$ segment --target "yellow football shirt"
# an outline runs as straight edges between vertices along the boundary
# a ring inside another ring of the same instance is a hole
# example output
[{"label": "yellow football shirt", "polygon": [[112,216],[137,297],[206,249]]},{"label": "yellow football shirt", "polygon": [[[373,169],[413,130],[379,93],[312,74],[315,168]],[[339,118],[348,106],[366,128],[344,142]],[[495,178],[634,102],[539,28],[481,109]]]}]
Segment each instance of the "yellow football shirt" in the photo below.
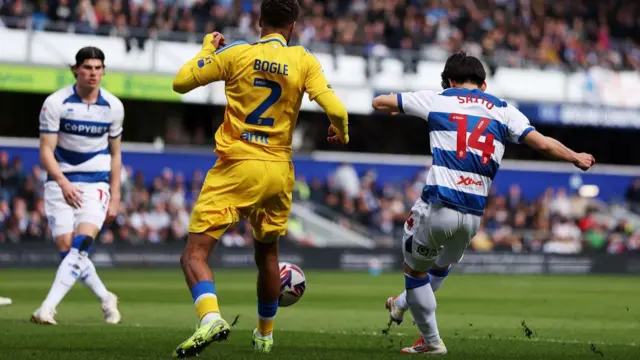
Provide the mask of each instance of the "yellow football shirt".
[{"label": "yellow football shirt", "polygon": [[302,46],[287,46],[284,37],[278,34],[272,34],[261,38],[257,43],[235,42],[215,50],[210,43],[212,35],[205,37],[202,51],[188,65],[191,71],[180,72],[177,76],[192,76],[200,86],[217,81],[225,81],[225,91],[228,103],[226,107],[223,124],[218,128],[215,136],[216,152],[220,157],[228,159],[253,159],[275,161],[290,161],[292,151],[291,146],[293,133],[305,91],[312,101],[321,94],[332,90],[322,71],[320,62]]}]

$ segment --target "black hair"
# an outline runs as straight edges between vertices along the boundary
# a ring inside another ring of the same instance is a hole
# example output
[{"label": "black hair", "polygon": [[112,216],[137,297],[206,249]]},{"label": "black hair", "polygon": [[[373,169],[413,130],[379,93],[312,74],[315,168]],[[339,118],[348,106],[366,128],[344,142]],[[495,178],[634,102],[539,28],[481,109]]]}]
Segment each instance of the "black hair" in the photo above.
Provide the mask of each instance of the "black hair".
[{"label": "black hair", "polygon": [[290,26],[298,19],[300,8],[297,0],[263,0],[261,4],[261,17],[264,26],[280,29],[288,28]]},{"label": "black hair", "polygon": [[83,64],[85,60],[96,59],[101,61],[104,68],[105,55],[103,51],[96,47],[90,46],[81,48],[76,54],[75,57],[75,64],[71,66],[71,70],[76,78],[77,76],[74,69]]},{"label": "black hair", "polygon": [[450,87],[449,81],[454,81],[459,84],[470,82],[480,87],[486,81],[486,72],[482,64],[479,59],[473,56],[469,56],[463,51],[462,51],[452,55],[447,59],[444,70],[441,74],[442,80],[441,84],[444,90]]}]

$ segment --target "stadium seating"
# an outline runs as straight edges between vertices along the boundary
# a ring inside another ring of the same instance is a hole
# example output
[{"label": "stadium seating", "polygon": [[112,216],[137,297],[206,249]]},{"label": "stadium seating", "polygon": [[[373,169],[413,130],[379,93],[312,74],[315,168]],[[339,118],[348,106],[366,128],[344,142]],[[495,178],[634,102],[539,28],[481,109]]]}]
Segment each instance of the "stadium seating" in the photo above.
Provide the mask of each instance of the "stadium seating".
[{"label": "stadium seating", "polygon": [[[616,1],[599,4],[598,11],[589,11],[588,0],[564,0],[536,3],[528,2],[483,0],[470,2],[457,0],[427,1],[412,0],[395,2],[387,10],[382,3],[356,0],[332,1],[316,1],[302,1],[302,11],[294,40],[306,46],[369,55],[373,53],[393,54],[395,49],[414,50],[417,55],[440,61],[443,54],[465,47],[481,55],[494,66],[518,67],[534,65],[550,68],[582,68],[597,65],[618,69],[640,69],[640,26],[632,20],[637,17],[639,9],[633,2]],[[258,15],[254,0],[179,2],[167,1],[157,2],[111,1],[29,2],[10,0],[0,3],[0,15],[5,26],[17,29],[31,27],[40,30],[101,35],[123,35],[127,40],[127,52],[138,46],[143,47],[147,38],[156,37],[179,41],[199,42],[200,36],[193,36],[215,30],[233,31],[246,36],[256,36],[256,29],[249,26]],[[352,22],[357,22],[358,26],[346,26]]]},{"label": "stadium seating", "polygon": [[[617,254],[632,251],[640,251],[640,214],[631,211],[640,199],[640,179],[625,192],[628,205],[606,204],[569,194],[563,189],[550,189],[532,201],[526,201],[518,185],[512,185],[507,195],[492,195],[485,215],[483,228],[471,244],[474,251],[543,252],[563,253],[606,252]],[[380,247],[396,247],[408,209],[419,195],[423,172],[401,182],[376,182],[374,173],[367,172],[355,180],[355,190],[347,189],[343,180],[336,181],[336,176],[343,177],[354,169],[349,165],[344,165],[325,179],[298,177],[294,192],[294,201],[315,211],[342,226],[366,233]],[[200,170],[186,176],[166,168],[160,176],[151,179],[128,165],[123,173],[123,200],[120,214],[114,223],[103,228],[100,239],[103,243],[126,242],[135,244],[183,241],[186,236],[191,205],[199,192],[203,176]],[[0,230],[0,242],[35,241],[47,241],[50,237],[45,217],[42,196],[46,174],[37,166],[23,170],[21,158],[0,152]],[[251,229],[247,223],[242,223],[222,239],[223,246],[242,247],[251,245]],[[312,246],[300,222],[294,218],[290,224],[292,234],[288,236],[286,246]]]},{"label": "stadium seating", "polygon": [[[585,11],[585,0],[546,2],[543,9],[513,1],[398,1],[385,10],[382,2],[352,1],[308,1],[301,1],[303,9],[293,41],[314,50],[336,92],[354,115],[371,113],[370,100],[374,93],[439,87],[442,61],[447,54],[462,48],[481,57],[490,70],[488,77],[491,92],[515,101],[527,115],[547,123],[568,123],[585,120],[592,109],[583,107],[586,100],[613,106],[637,106],[640,98],[620,95],[634,92],[640,83],[638,71],[611,71],[640,69],[640,26],[606,20],[622,13],[637,14],[639,7],[619,2],[606,3],[598,9],[609,18]],[[75,49],[91,41],[106,49],[109,69],[169,74],[194,54],[205,31],[223,30],[230,39],[256,40],[257,31],[245,25],[257,17],[255,1],[156,2],[111,1],[27,2],[11,0],[0,3],[0,37],[15,45],[0,53],[0,61],[57,66],[68,64]],[[617,216],[611,216],[611,207],[599,205],[568,216],[544,211],[556,195],[542,194],[543,188],[515,181],[528,192],[537,192],[536,199],[513,201],[504,192],[496,193],[488,205],[485,226],[473,248],[481,250],[544,251],[544,245],[559,236],[554,231],[560,223],[561,234],[575,230],[564,220],[577,224],[581,233],[577,237],[588,242],[596,231],[605,233],[608,243],[621,233],[628,249],[636,249],[637,236],[632,236],[637,218],[629,209],[636,209],[632,187],[627,198],[629,202]],[[413,173],[402,172],[403,182],[381,176],[371,189],[361,188],[353,199],[331,186],[331,174],[315,174],[297,182],[297,201],[321,214],[374,239],[379,246],[395,246],[406,213],[419,190],[420,180],[411,187]],[[103,241],[158,242],[184,238],[192,199],[199,188],[198,180],[176,184],[177,176],[135,184],[131,169],[124,190],[131,196],[124,201],[123,213],[115,224],[104,228]],[[32,176],[21,176],[13,185],[3,188],[0,227],[7,230],[0,241],[15,241],[27,235],[48,234],[41,209],[40,187],[42,179]],[[181,100],[185,102],[225,104],[220,86],[209,93],[202,88]],[[247,244],[250,236],[248,225],[243,224],[227,238],[229,244]],[[137,173],[155,178],[160,169],[151,169],[155,165],[138,163]],[[619,185],[601,188],[610,202],[613,194],[622,198],[623,187]],[[615,112],[623,123],[635,116],[632,108]],[[579,104],[577,109],[553,107],[558,102]],[[614,125],[614,117],[605,112],[598,119]],[[608,33],[593,25],[601,21],[608,23]],[[305,102],[303,109],[318,109],[315,105]],[[311,245],[300,236],[291,241]],[[347,24],[355,19],[359,25],[354,29]],[[298,235],[301,224],[294,222]],[[152,229],[159,223],[163,231]]]}]

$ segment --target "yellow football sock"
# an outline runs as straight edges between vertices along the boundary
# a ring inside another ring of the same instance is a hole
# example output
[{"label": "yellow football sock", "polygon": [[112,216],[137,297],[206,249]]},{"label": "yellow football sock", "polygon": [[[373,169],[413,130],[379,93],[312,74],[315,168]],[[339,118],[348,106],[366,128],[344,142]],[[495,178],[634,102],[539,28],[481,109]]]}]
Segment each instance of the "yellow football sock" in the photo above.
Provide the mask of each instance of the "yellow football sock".
[{"label": "yellow football sock", "polygon": [[271,334],[272,334],[274,326],[274,319],[265,319],[259,318],[258,321],[258,332],[263,336],[267,336]]},{"label": "yellow football sock", "polygon": [[197,314],[201,320],[206,314],[211,313],[220,313],[217,297],[211,293],[211,296],[203,296],[199,298],[195,304]]},{"label": "yellow football sock", "polygon": [[263,303],[258,300],[258,326],[257,331],[263,336],[269,336],[273,331],[275,318],[278,306],[278,300],[272,303]]}]

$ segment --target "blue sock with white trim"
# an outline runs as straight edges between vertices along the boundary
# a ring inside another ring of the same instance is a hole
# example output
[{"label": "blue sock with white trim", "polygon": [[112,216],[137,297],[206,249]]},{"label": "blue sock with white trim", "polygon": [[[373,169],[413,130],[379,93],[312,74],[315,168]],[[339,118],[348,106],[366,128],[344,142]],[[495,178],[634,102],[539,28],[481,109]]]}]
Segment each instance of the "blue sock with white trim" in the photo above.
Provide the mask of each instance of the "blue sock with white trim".
[{"label": "blue sock with white trim", "polygon": [[192,299],[193,298],[196,311],[201,322],[201,326],[220,318],[220,313],[218,301],[216,293],[215,284],[211,281],[200,281],[191,288]]},{"label": "blue sock with white trim", "polygon": [[[434,293],[438,290],[451,270],[451,264],[446,270],[432,269],[428,271],[430,282],[431,287]],[[408,304],[406,298],[406,290],[399,294],[394,301],[396,307],[406,310],[408,309]]]},{"label": "blue sock with white trim", "polygon": [[69,252],[68,250],[66,251],[59,251],[59,255],[60,255],[62,261],[65,257],[66,257]]},{"label": "blue sock with white trim", "polygon": [[425,278],[415,278],[405,274],[406,299],[410,309],[416,325],[424,337],[425,343],[434,345],[440,343],[439,331],[437,325],[435,313],[437,305],[433,290],[430,285],[430,279],[428,274]]},{"label": "blue sock with white trim", "polygon": [[276,315],[278,307],[278,299],[274,302],[270,303],[265,303],[258,301],[258,325],[257,329],[259,334],[263,336],[271,336],[274,326],[274,322]]},{"label": "blue sock with white trim", "polygon": [[92,247],[94,242],[94,238],[90,236],[81,234],[79,235],[74,236],[72,243],[72,248],[78,250],[78,252],[81,252],[90,253]]}]

